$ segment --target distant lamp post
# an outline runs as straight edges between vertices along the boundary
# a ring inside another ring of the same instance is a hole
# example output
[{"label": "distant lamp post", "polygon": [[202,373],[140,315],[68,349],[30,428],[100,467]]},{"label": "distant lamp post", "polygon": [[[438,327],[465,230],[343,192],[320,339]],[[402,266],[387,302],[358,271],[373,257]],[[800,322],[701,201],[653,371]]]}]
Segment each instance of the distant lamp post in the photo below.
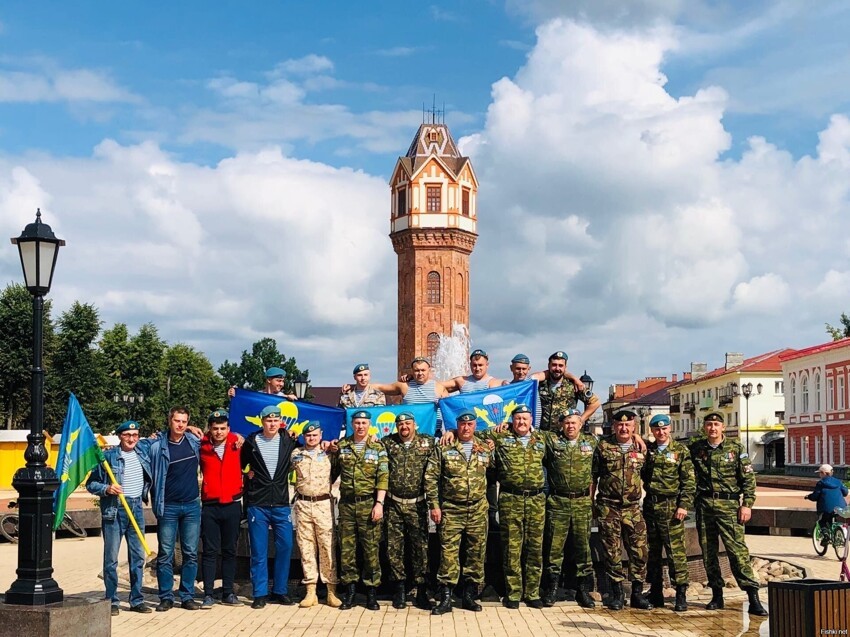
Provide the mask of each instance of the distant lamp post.
[{"label": "distant lamp post", "polygon": [[303,400],[307,394],[309,383],[308,379],[304,376],[297,376],[293,381],[293,390],[298,400]]},{"label": "distant lamp post", "polygon": [[144,403],[144,395],[142,394],[135,395],[131,394],[115,394],[113,399],[116,404],[121,403],[127,410],[130,419],[134,419],[137,407]]},{"label": "distant lamp post", "polygon": [[637,408],[637,412],[640,418],[640,434],[642,437],[646,435],[646,418],[651,412],[651,408],[645,406],[641,406]]},{"label": "distant lamp post", "polygon": [[[753,384],[749,382],[740,386],[740,390],[746,401],[746,447],[747,457],[750,458],[749,433],[749,400],[753,391]],[[761,394],[763,390],[763,385],[759,382],[756,387],[757,393]],[[752,462],[751,457],[750,460]]]},{"label": "distant lamp post", "polygon": [[[593,378],[585,370],[583,374],[579,379],[585,387],[581,395],[586,409],[589,399],[593,396],[592,390],[594,382]],[[584,425],[585,432],[590,434],[590,424],[589,419]]]},{"label": "distant lamp post", "polygon": [[53,499],[59,483],[54,469],[47,465],[48,454],[44,445],[44,372],[42,365],[44,297],[50,290],[59,247],[66,243],[56,237],[49,226],[42,222],[39,208],[34,223],[28,224],[20,236],[11,240],[18,248],[26,286],[33,299],[33,360],[31,394],[30,433],[27,437],[28,444],[24,454],[26,465],[15,473],[12,484],[19,494],[19,516],[21,532],[18,547],[17,578],[5,595],[5,604],[36,606],[62,602],[64,593],[53,578],[52,550]]}]

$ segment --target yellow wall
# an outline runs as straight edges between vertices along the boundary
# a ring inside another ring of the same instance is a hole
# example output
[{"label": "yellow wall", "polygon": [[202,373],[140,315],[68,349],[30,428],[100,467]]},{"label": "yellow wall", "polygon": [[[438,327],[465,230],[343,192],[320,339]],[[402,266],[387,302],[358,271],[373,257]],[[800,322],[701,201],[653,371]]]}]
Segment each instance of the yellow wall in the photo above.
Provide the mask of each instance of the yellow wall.
[{"label": "yellow wall", "polygon": [[[21,441],[0,441],[0,489],[5,490],[12,489],[12,480],[15,472],[26,464],[24,457],[24,453],[27,447],[27,440]],[[48,436],[45,441],[45,446],[48,451],[48,464],[55,467],[57,451],[57,449],[52,443],[52,439]]]}]

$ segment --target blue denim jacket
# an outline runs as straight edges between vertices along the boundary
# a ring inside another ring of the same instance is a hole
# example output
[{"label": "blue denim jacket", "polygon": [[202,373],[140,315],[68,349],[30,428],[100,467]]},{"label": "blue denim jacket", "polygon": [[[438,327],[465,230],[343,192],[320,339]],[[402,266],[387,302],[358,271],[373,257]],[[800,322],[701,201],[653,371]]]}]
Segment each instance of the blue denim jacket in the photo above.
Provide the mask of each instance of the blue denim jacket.
[{"label": "blue denim jacket", "polygon": [[[86,483],[86,488],[91,494],[100,496],[100,509],[103,518],[109,520],[114,519],[121,504],[117,495],[106,494],[106,489],[111,483],[106,471],[100,463],[92,471]],[[109,464],[119,484],[123,484],[124,466],[124,461],[121,456],[119,447],[114,447],[104,451],[104,457]],[[151,484],[151,468],[148,456],[144,453],[138,453],[139,459],[144,472],[144,484],[142,496],[143,501],[147,502]]]},{"label": "blue denim jacket", "polygon": [[[165,503],[165,493],[166,477],[170,459],[168,448],[168,441],[167,432],[158,432],[156,437],[152,439],[148,438],[140,440],[137,446],[140,456],[146,456],[149,462],[153,483],[151,491],[152,503],[152,509],[156,517],[160,518],[164,515]],[[184,433],[200,464],[200,439],[188,431]]]}]

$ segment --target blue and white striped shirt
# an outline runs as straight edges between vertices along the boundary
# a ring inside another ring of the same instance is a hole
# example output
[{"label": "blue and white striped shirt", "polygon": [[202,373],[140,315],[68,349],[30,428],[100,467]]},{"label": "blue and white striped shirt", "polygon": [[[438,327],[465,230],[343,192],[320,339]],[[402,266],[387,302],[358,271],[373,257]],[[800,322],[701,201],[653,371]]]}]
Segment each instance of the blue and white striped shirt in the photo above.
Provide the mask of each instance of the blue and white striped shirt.
[{"label": "blue and white striped shirt", "polygon": [[269,474],[272,479],[274,479],[275,474],[279,458],[280,450],[280,434],[275,435],[270,441],[261,433],[255,437],[255,443],[263,459]]},{"label": "blue and white striped shirt", "polygon": [[142,494],[144,486],[144,472],[137,453],[135,449],[130,451],[120,450],[120,455],[124,462],[124,468],[122,480],[122,486],[125,497],[130,498],[140,498]]}]

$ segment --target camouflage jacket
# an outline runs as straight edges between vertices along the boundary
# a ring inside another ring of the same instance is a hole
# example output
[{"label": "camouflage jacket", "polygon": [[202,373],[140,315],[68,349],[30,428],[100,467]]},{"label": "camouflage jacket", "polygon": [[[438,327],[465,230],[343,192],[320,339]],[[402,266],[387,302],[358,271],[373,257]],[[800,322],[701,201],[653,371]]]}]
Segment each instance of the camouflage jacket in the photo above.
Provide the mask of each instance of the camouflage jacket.
[{"label": "camouflage jacket", "polygon": [[340,498],[374,495],[377,490],[386,490],[388,486],[388,467],[386,450],[380,441],[372,442],[367,442],[362,452],[358,452],[354,445],[353,437],[347,437],[338,442],[337,462],[335,463],[334,480],[338,474],[340,481]]},{"label": "camouflage jacket", "polygon": [[594,451],[597,445],[597,440],[594,436],[580,433],[575,445],[571,445],[566,437],[562,432],[548,434],[546,438],[547,454],[545,462],[548,472],[548,478],[551,489],[550,493],[568,492],[575,493],[589,489],[592,482],[592,464]]},{"label": "camouflage jacket", "polygon": [[614,503],[635,504],[639,502],[642,494],[641,471],[646,461],[646,456],[632,444],[624,454],[621,449],[614,435],[604,438],[599,442],[594,453],[592,473],[594,480],[597,484],[597,498],[608,503]]},{"label": "camouflage jacket", "polygon": [[354,388],[347,393],[341,394],[338,406],[342,408],[353,408],[375,406],[381,406],[386,405],[386,398],[384,393],[372,387],[372,385],[368,385],[359,403],[357,402]]},{"label": "camouflage jacket", "polygon": [[677,507],[685,509],[692,509],[695,487],[694,469],[688,448],[681,443],[671,440],[664,451],[659,451],[657,442],[647,443],[647,459],[642,471],[642,476],[647,494],[659,496],[677,497]]},{"label": "camouflage jacket", "polygon": [[578,396],[575,386],[571,380],[564,376],[559,387],[553,390],[550,386],[547,373],[546,379],[538,382],[538,394],[541,407],[541,421],[538,428],[548,431],[555,431],[559,429],[558,416],[570,409],[576,408]]},{"label": "camouflage jacket", "polygon": [[437,446],[433,454],[429,457],[426,470],[425,485],[429,510],[441,508],[441,502],[448,500],[452,502],[473,504],[486,498],[486,470],[494,464],[494,457],[488,446],[476,440],[473,445],[472,454],[467,462],[462,445],[459,441],[445,447]]},{"label": "camouflage jacket", "polygon": [[750,507],[754,504],[756,483],[751,462],[742,445],[736,440],[725,437],[718,447],[713,449],[706,438],[699,438],[690,445],[690,453],[695,471],[697,497],[701,494],[722,493],[743,495],[743,506]]},{"label": "camouflage jacket", "polygon": [[424,492],[424,480],[426,465],[435,447],[435,441],[432,436],[416,433],[409,446],[403,443],[398,433],[394,433],[381,439],[387,453],[389,472],[389,492],[400,498],[416,498]]},{"label": "camouflage jacket", "polygon": [[512,432],[505,432],[499,433],[489,430],[475,433],[480,438],[493,440],[495,444],[495,465],[500,485],[508,489],[525,490],[541,489],[544,485],[543,460],[546,455],[546,441],[548,436],[547,432],[532,431],[528,443],[524,446]]}]

